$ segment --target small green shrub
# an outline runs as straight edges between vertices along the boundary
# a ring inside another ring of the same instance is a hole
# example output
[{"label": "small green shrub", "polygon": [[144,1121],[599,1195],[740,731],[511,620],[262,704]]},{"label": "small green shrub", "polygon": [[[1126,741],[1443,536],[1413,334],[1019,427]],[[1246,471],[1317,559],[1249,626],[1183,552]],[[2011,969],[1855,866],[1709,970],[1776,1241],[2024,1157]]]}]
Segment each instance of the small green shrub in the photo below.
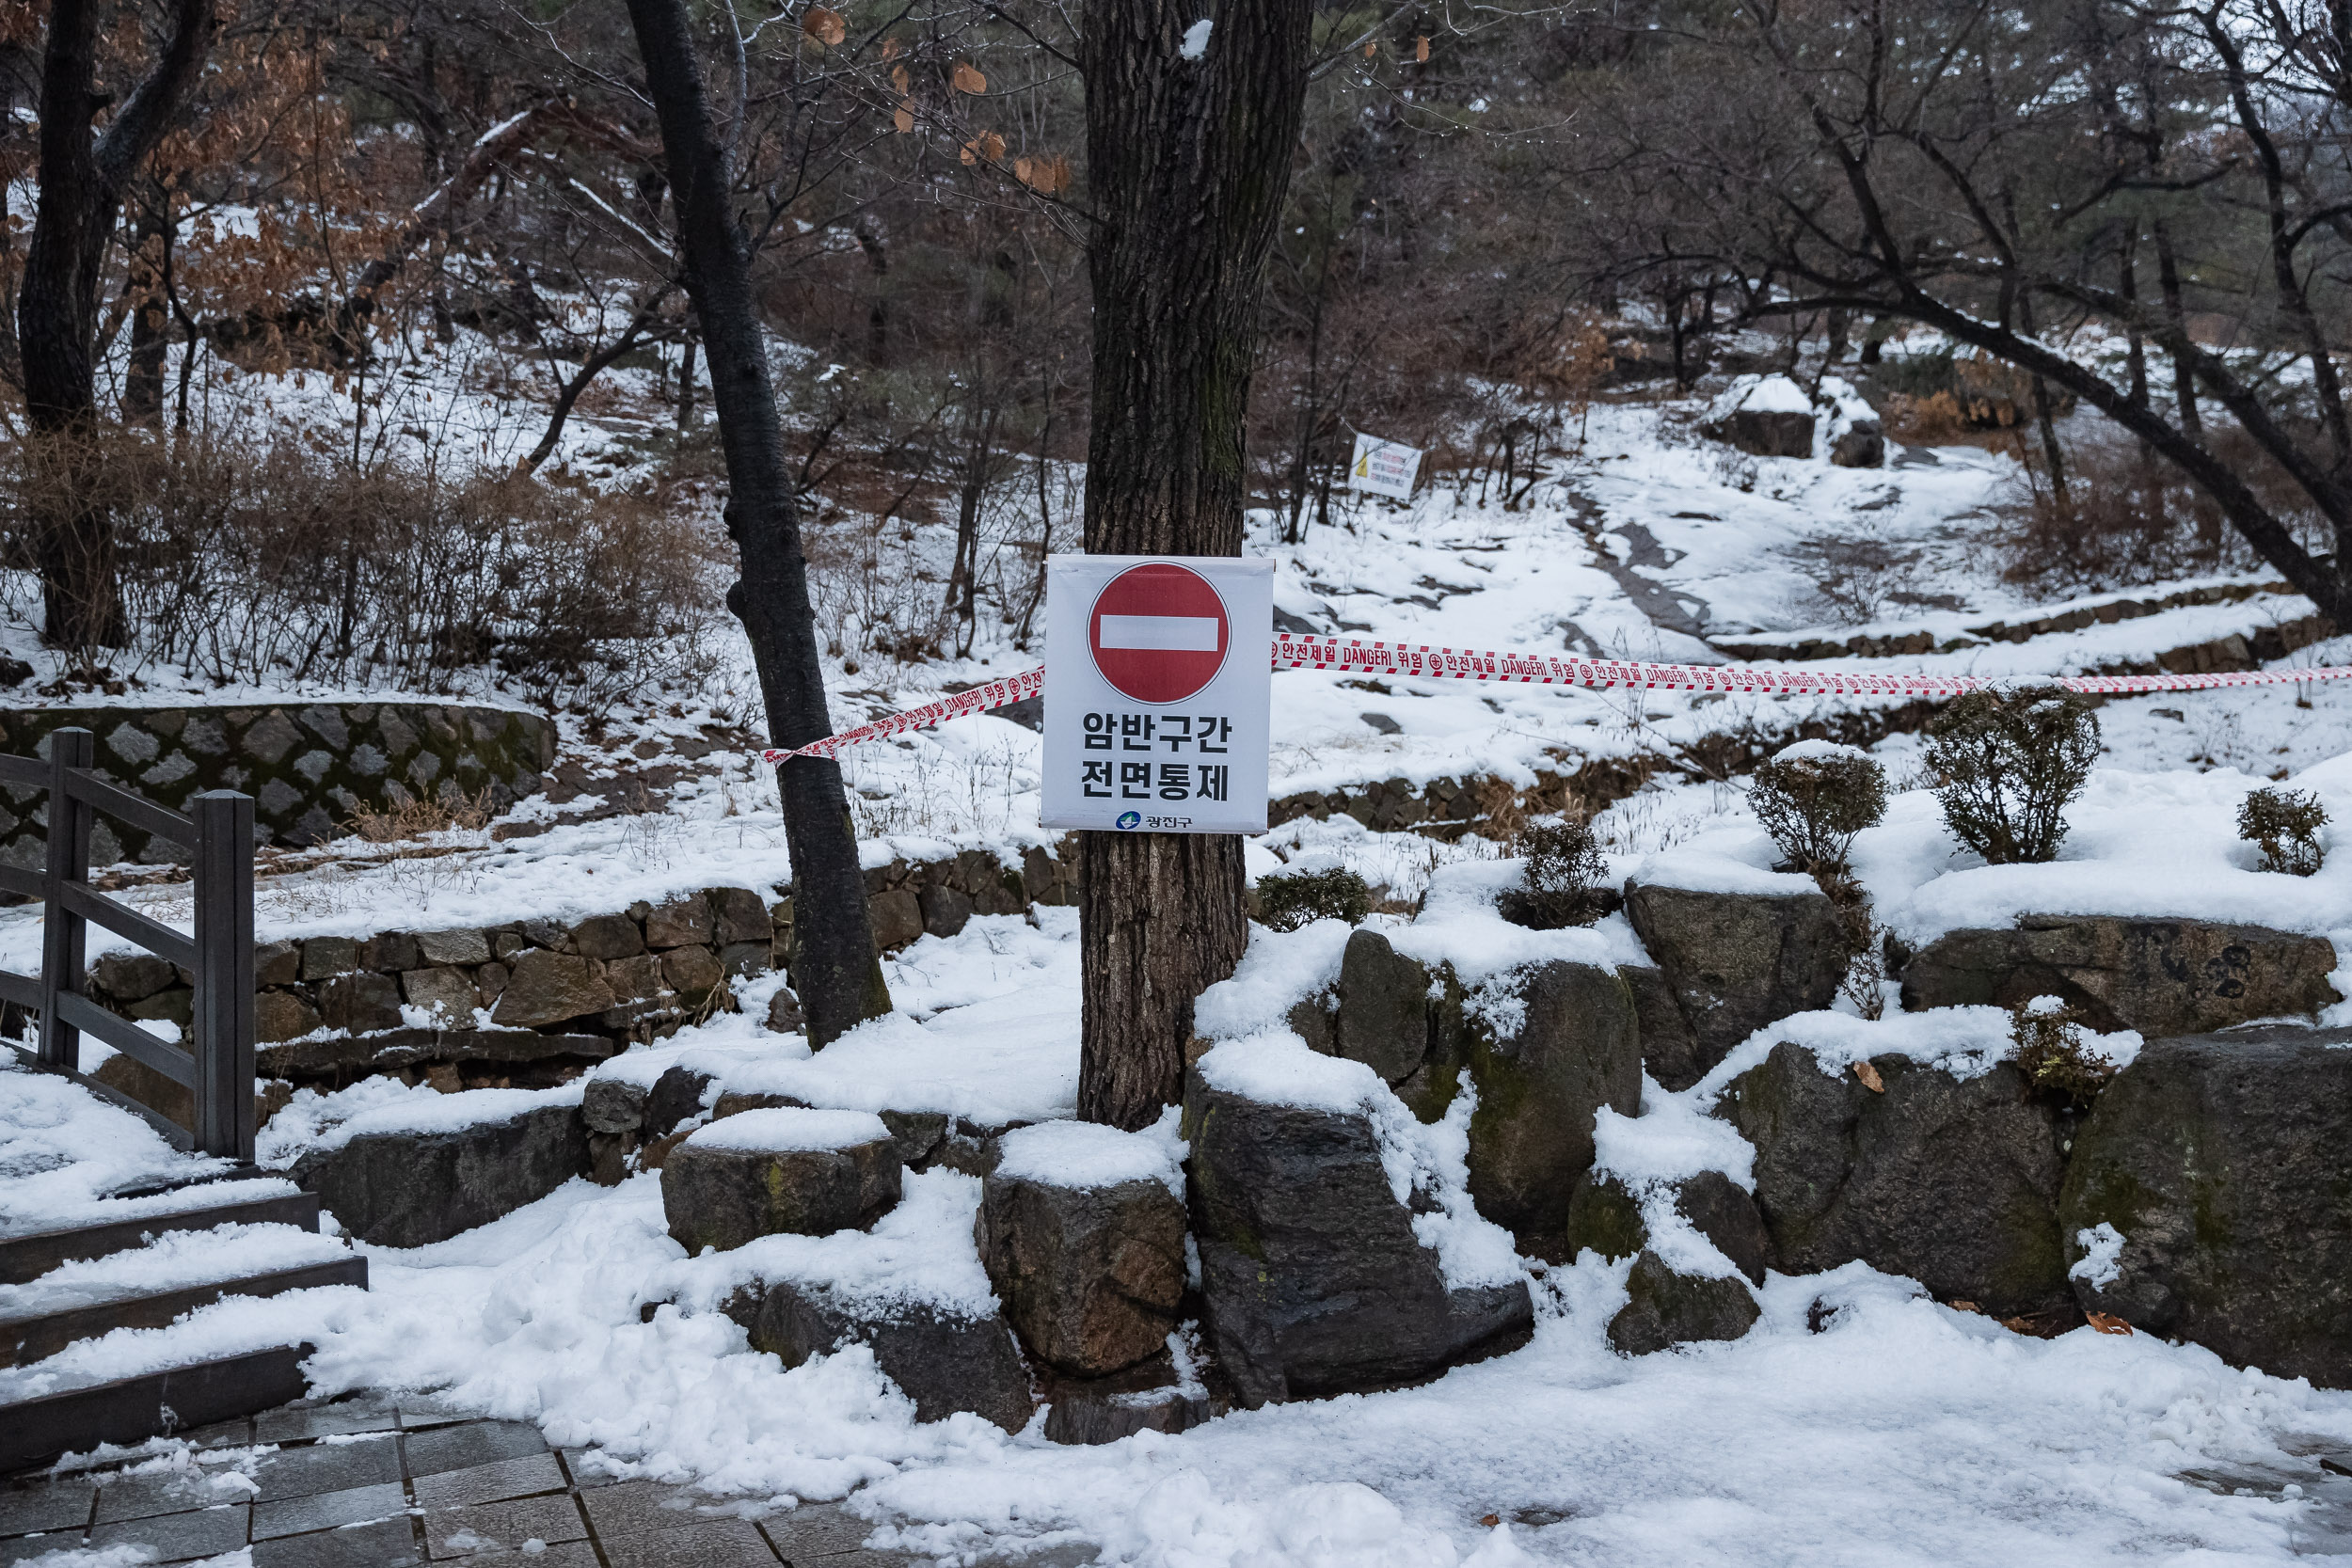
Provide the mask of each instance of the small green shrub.
[{"label": "small green shrub", "polygon": [[2318,834],[2330,819],[2314,794],[2265,787],[2249,792],[2241,806],[2238,817],[2238,836],[2261,847],[2264,870],[2303,877],[2314,875],[2321,867],[2325,854]]},{"label": "small green shrub", "polygon": [[1588,821],[1533,824],[1520,830],[1514,844],[1515,854],[1526,861],[1524,887],[1506,891],[1498,902],[1498,911],[1506,921],[1534,929],[1555,929],[1590,925],[1609,910],[1608,867]]},{"label": "small green shrub", "polygon": [[2078,1013],[2057,997],[2042,995],[2012,1008],[2011,1038],[2016,1046],[2016,1063],[2033,1087],[2065,1095],[2076,1105],[2089,1105],[2116,1075],[2116,1065],[2086,1053]]},{"label": "small green shrub", "polygon": [[1883,767],[1856,749],[1814,740],[1790,747],[1757,767],[1748,800],[1752,809],[1792,869],[1812,874],[1844,868],[1854,836],[1883,819],[1887,802],[1887,782]]},{"label": "small green shrub", "polygon": [[1343,867],[1329,870],[1274,874],[1262,877],[1256,885],[1262,923],[1276,931],[1293,932],[1321,918],[1337,918],[1352,926],[1361,923],[1370,913],[1373,902],[1369,886],[1361,876]]},{"label": "small green shrub", "polygon": [[1928,768],[1943,781],[1934,788],[1952,833],[1993,864],[2042,863],[2054,859],[2067,831],[2062,810],[2084,790],[2100,750],[2100,728],[2095,712],[2084,697],[2057,686],[2041,686],[2007,690],[1977,690],[1953,698],[1930,724],[1925,752]]}]

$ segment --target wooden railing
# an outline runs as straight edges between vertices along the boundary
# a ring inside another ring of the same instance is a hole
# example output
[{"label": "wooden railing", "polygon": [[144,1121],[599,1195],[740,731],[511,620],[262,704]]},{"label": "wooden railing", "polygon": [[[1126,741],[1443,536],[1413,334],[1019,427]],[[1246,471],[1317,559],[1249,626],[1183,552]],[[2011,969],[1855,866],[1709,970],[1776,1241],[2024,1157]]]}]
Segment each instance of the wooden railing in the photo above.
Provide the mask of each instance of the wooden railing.
[{"label": "wooden railing", "polygon": [[[249,1162],[254,1154],[254,951],[253,894],[254,802],[249,796],[222,789],[192,797],[193,816],[171,811],[110,784],[93,772],[94,736],[87,728],[61,728],[51,733],[48,760],[0,754],[0,782],[46,790],[46,861],[40,872],[0,863],[0,890],[38,899],[44,906],[40,974],[35,976],[0,971],[0,1000],[39,1018],[38,1049],[1,1038],[30,1066],[69,1077],[91,1092],[143,1117],[178,1148]],[[83,994],[87,924],[92,923],[137,943],[194,977],[192,1049],[183,1049],[101,1007]],[[92,825],[99,812],[191,849],[194,863],[194,938],[109,898],[87,882]],[[192,1091],[194,1127],[188,1128],[80,1071],[81,1037],[86,1033]]]}]

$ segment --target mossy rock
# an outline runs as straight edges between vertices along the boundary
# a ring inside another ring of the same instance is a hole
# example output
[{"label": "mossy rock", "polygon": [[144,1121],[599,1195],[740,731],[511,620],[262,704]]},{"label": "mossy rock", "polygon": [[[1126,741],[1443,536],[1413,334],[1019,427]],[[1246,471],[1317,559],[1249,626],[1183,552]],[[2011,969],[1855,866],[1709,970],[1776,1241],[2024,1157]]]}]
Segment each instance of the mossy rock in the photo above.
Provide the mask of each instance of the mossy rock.
[{"label": "mossy rock", "polygon": [[1642,1251],[1628,1279],[1629,1302],[1610,1323],[1607,1332],[1612,1347],[1628,1355],[1641,1355],[1703,1341],[1724,1341],[1741,1338],[1761,1315],[1747,1283],[1735,1275],[1714,1276],[1678,1273],[1654,1251]]},{"label": "mossy rock", "polygon": [[1971,1079],[1890,1054],[1871,1060],[1883,1090],[1872,1090],[1851,1072],[1824,1073],[1810,1050],[1783,1042],[1759,1066],[1735,1080],[1719,1109],[1756,1148],[1756,1195],[1780,1266],[1792,1274],[1825,1271],[1857,1259],[1917,1280],[1940,1300],[1967,1300],[1995,1316],[2069,1314],[2074,1310],[2056,1208],[2063,1167],[2058,1114],[2045,1100],[2031,1096],[2016,1067],[2005,1063]]},{"label": "mossy rock", "polygon": [[1467,1021],[1461,1048],[1479,1099],[1470,1125],[1470,1191],[1482,1214],[1511,1230],[1522,1250],[1556,1262],[1573,1256],[1564,1243],[1569,1202],[1577,1182],[1594,1164],[1594,1118],[1604,1105],[1629,1117],[1639,1112],[1641,1082],[1640,1033],[1630,990],[1613,971],[1593,965],[1551,961],[1528,974],[1518,993],[1525,1014],[1517,1033],[1502,1038]]},{"label": "mossy rock", "polygon": [[2112,1276],[2092,1263],[2074,1283],[2082,1307],[2120,1317],[2143,1331],[2201,1343],[2233,1363],[2333,1387],[2352,1386],[2352,1030],[2272,1028],[2152,1041],[2104,1092],[2077,1135],[2058,1209],[2069,1264],[2087,1257],[2084,1234],[2109,1226],[2123,1240],[2111,1258]]}]

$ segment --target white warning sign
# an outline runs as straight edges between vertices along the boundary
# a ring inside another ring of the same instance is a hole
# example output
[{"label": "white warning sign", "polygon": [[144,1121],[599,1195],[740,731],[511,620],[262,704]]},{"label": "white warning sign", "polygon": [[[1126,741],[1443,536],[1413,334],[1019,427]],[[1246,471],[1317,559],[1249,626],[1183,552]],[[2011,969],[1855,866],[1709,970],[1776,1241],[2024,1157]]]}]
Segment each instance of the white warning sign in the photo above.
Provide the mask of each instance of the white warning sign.
[{"label": "white warning sign", "polygon": [[1358,433],[1350,470],[1351,489],[1382,495],[1409,500],[1423,450]]},{"label": "white warning sign", "polygon": [[1249,833],[1264,831],[1268,773],[1272,562],[1227,558],[1072,555],[1050,557],[1047,578],[1048,657],[1046,664],[1042,823],[1049,828],[1139,832]]}]

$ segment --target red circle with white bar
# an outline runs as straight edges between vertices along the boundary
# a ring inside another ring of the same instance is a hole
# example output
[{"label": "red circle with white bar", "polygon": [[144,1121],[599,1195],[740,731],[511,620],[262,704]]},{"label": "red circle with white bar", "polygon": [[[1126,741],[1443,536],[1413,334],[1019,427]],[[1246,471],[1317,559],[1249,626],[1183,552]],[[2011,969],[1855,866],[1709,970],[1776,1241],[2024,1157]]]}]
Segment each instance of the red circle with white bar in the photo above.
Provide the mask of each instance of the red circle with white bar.
[{"label": "red circle with white bar", "polygon": [[1114,689],[1134,701],[1156,706],[1184,701],[1207,687],[1220,671],[1231,645],[1230,623],[1221,595],[1201,574],[1175,562],[1153,561],[1120,572],[1098,594],[1089,617],[1089,650],[1097,670]]}]

